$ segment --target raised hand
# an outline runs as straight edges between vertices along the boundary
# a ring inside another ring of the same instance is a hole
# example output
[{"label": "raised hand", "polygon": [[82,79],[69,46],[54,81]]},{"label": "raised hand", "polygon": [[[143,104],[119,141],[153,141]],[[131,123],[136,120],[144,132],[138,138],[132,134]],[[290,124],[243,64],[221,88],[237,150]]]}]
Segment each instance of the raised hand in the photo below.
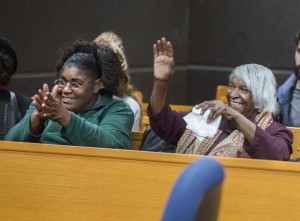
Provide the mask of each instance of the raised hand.
[{"label": "raised hand", "polygon": [[157,41],[157,42],[158,43],[153,45],[154,60],[154,76],[155,80],[165,81],[169,81],[174,72],[174,67],[173,48],[171,42],[167,42],[165,38],[161,38],[163,39]]}]

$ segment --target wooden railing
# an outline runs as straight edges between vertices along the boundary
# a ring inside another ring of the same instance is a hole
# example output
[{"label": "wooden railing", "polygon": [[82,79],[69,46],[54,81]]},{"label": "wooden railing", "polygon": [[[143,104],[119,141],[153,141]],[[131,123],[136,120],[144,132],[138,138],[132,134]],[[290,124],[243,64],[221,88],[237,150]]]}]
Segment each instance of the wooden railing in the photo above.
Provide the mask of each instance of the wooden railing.
[{"label": "wooden railing", "polygon": [[[192,110],[194,106],[186,105],[175,105],[171,104],[170,107],[173,109],[171,110],[180,111],[188,111]],[[148,103],[142,103],[142,110],[143,116],[147,116],[147,111]]]},{"label": "wooden railing", "polygon": [[[1,220],[134,220],[159,220],[163,211],[167,198],[176,178],[185,166],[202,156],[108,149],[12,142],[0,141],[0,212]],[[299,204],[300,194],[297,190],[300,182],[300,163],[294,162],[225,158],[216,158],[225,168],[226,177],[223,185],[219,215],[218,221],[253,220],[297,220],[300,216],[300,208]]]}]

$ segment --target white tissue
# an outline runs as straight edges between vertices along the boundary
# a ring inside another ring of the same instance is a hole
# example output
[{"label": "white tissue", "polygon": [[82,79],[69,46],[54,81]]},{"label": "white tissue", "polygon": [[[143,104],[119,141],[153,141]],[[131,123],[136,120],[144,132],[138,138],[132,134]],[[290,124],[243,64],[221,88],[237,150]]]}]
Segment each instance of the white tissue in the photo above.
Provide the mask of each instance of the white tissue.
[{"label": "white tissue", "polygon": [[211,110],[211,108],[207,110],[206,111],[203,115],[200,115],[201,109],[197,109],[194,107],[191,113],[185,116],[184,119],[185,120],[187,124],[186,129],[187,129],[191,130],[200,141],[204,140],[207,137],[213,137],[214,135],[217,131],[219,127],[222,116],[220,115],[213,121],[209,123],[207,123],[207,119],[209,114]]}]

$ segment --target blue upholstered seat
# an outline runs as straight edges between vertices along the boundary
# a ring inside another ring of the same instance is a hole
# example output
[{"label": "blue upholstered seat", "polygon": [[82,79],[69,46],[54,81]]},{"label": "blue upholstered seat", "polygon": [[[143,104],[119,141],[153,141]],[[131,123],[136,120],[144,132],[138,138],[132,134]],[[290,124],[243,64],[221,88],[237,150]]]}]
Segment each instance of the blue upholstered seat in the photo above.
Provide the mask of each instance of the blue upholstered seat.
[{"label": "blue upholstered seat", "polygon": [[216,159],[206,157],[197,160],[189,165],[182,171],[173,187],[163,213],[162,220],[165,221],[181,221],[204,220],[206,221],[217,220],[221,190],[222,182],[224,178],[224,168]]}]

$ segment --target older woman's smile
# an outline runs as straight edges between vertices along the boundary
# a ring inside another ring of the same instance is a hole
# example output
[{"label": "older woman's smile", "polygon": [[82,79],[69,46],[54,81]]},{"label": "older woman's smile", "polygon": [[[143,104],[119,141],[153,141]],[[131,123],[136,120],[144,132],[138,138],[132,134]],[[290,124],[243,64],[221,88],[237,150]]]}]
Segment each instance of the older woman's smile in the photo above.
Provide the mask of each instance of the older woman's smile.
[{"label": "older woman's smile", "polygon": [[241,107],[239,106],[243,105],[243,103],[232,101],[230,101],[229,104],[229,106],[233,107],[231,108],[237,107]]},{"label": "older woman's smile", "polygon": [[251,92],[249,92],[244,82],[240,79],[236,77],[235,77],[230,80],[228,88],[226,95],[227,95],[227,99],[229,102],[229,106],[233,108],[246,117],[250,117],[254,109],[254,104],[253,104]]}]

